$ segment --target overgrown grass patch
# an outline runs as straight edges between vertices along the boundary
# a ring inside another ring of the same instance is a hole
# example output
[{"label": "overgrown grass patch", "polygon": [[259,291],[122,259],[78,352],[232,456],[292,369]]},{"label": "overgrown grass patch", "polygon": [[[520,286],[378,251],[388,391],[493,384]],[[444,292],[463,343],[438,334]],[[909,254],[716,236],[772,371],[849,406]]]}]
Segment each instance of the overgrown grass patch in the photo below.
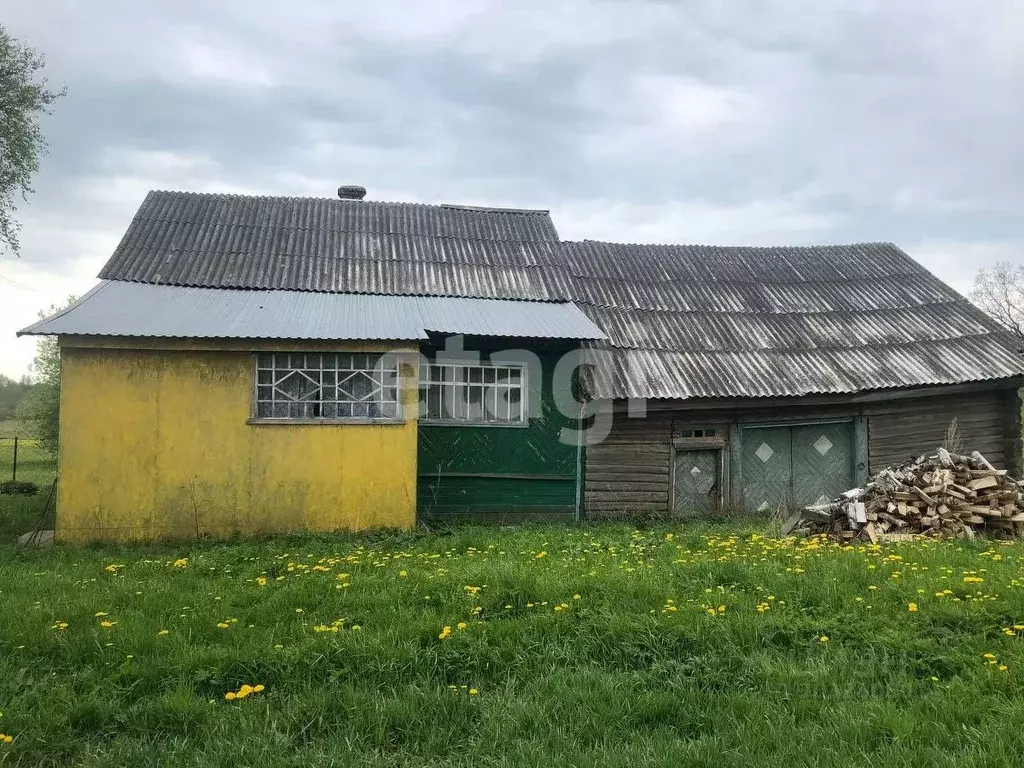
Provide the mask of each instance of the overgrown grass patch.
[{"label": "overgrown grass patch", "polygon": [[[0,731],[14,740],[0,747],[0,765],[573,765],[993,765],[1024,752],[1024,733],[1013,726],[1023,713],[1024,549],[1018,544],[947,542],[841,547],[818,540],[780,540],[738,527],[651,526],[642,530],[609,524],[584,527],[463,528],[436,534],[295,537],[262,541],[0,552]],[[227,700],[247,684],[264,690]]]},{"label": "overgrown grass patch", "polygon": [[[0,422],[0,482],[13,480],[30,482],[39,487],[36,495],[0,494],[0,546],[9,543],[17,536],[32,530],[36,527],[50,494],[50,488],[56,475],[56,457],[44,450],[36,439],[24,436],[24,429],[15,422]],[[18,433],[17,471],[14,475],[14,437]],[[52,527],[52,516],[45,521],[45,525]]]}]

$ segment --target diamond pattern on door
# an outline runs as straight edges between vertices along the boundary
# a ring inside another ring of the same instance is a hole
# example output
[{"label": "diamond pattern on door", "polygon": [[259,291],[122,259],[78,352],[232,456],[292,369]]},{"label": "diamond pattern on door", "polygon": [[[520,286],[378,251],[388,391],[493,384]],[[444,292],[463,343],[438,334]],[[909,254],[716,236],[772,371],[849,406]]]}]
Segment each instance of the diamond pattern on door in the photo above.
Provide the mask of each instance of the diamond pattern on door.
[{"label": "diamond pattern on door", "polygon": [[742,455],[741,459],[744,502],[745,509],[762,511],[771,510],[787,505],[791,489],[792,466],[791,455],[791,436],[789,427],[772,427],[768,428],[743,428],[742,433]]},{"label": "diamond pattern on door", "polygon": [[676,515],[690,517],[710,514],[718,510],[720,493],[719,476],[720,455],[718,450],[678,450],[675,454],[675,461],[673,471],[673,510]]},{"label": "diamond pattern on door", "polygon": [[822,456],[826,455],[833,446],[833,444],[826,435],[822,434],[813,444],[813,446]]}]

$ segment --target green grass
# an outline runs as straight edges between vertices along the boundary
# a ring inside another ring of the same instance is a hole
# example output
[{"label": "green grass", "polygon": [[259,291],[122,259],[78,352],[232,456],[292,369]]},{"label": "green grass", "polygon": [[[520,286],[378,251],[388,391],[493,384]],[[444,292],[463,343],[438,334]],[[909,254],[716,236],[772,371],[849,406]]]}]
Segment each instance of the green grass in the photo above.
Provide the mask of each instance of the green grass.
[{"label": "green grass", "polygon": [[[56,475],[56,460],[54,456],[42,449],[34,438],[26,437],[26,431],[16,422],[0,422],[0,481],[12,480],[12,469],[14,457],[14,435],[18,436],[17,480],[34,482],[40,489],[36,496],[0,495],[0,545],[10,542],[19,535],[34,529],[49,495],[50,487]],[[52,528],[52,520],[45,525]]]},{"label": "green grass", "polygon": [[[858,549],[763,538],[749,530],[660,526],[644,530],[613,524],[589,527],[462,528],[445,534],[314,537],[222,544],[0,552],[0,730],[15,739],[0,749],[0,765],[633,766],[637,765],[928,766],[997,766],[1024,752],[1024,648],[1012,625],[1024,621],[1024,551],[1019,544],[922,543]],[[224,700],[243,684],[266,686],[244,700]]]}]

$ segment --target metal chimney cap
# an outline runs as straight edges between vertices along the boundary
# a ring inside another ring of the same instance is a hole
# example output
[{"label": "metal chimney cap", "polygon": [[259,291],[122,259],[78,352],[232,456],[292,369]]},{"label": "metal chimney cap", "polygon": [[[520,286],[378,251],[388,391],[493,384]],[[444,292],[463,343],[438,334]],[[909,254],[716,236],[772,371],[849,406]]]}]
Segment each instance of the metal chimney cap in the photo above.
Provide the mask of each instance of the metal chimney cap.
[{"label": "metal chimney cap", "polygon": [[340,199],[349,200],[362,200],[365,196],[367,192],[365,187],[358,185],[343,185],[338,188],[337,194]]}]

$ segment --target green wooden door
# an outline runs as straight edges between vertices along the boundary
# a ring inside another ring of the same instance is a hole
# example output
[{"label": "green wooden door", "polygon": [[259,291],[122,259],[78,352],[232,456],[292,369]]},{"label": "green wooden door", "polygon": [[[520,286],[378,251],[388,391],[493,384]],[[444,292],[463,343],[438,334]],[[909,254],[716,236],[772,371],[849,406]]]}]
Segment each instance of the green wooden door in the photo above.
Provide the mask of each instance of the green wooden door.
[{"label": "green wooden door", "polygon": [[720,494],[719,476],[720,454],[718,449],[710,450],[676,450],[673,471],[673,510],[675,515],[688,517],[708,515],[718,511]]},{"label": "green wooden door", "polygon": [[853,486],[853,445],[852,424],[848,422],[793,426],[792,439],[793,469],[793,501],[795,506],[804,506],[828,502]]},{"label": "green wooden door", "polygon": [[788,427],[772,427],[768,428],[743,428],[742,433],[742,465],[744,505],[747,510],[761,512],[772,511],[789,506],[792,480],[792,430]]},{"label": "green wooden door", "polygon": [[742,433],[742,482],[744,507],[749,511],[773,512],[781,508],[802,507],[833,499],[854,485],[853,426],[847,422],[766,428],[743,428]]}]

